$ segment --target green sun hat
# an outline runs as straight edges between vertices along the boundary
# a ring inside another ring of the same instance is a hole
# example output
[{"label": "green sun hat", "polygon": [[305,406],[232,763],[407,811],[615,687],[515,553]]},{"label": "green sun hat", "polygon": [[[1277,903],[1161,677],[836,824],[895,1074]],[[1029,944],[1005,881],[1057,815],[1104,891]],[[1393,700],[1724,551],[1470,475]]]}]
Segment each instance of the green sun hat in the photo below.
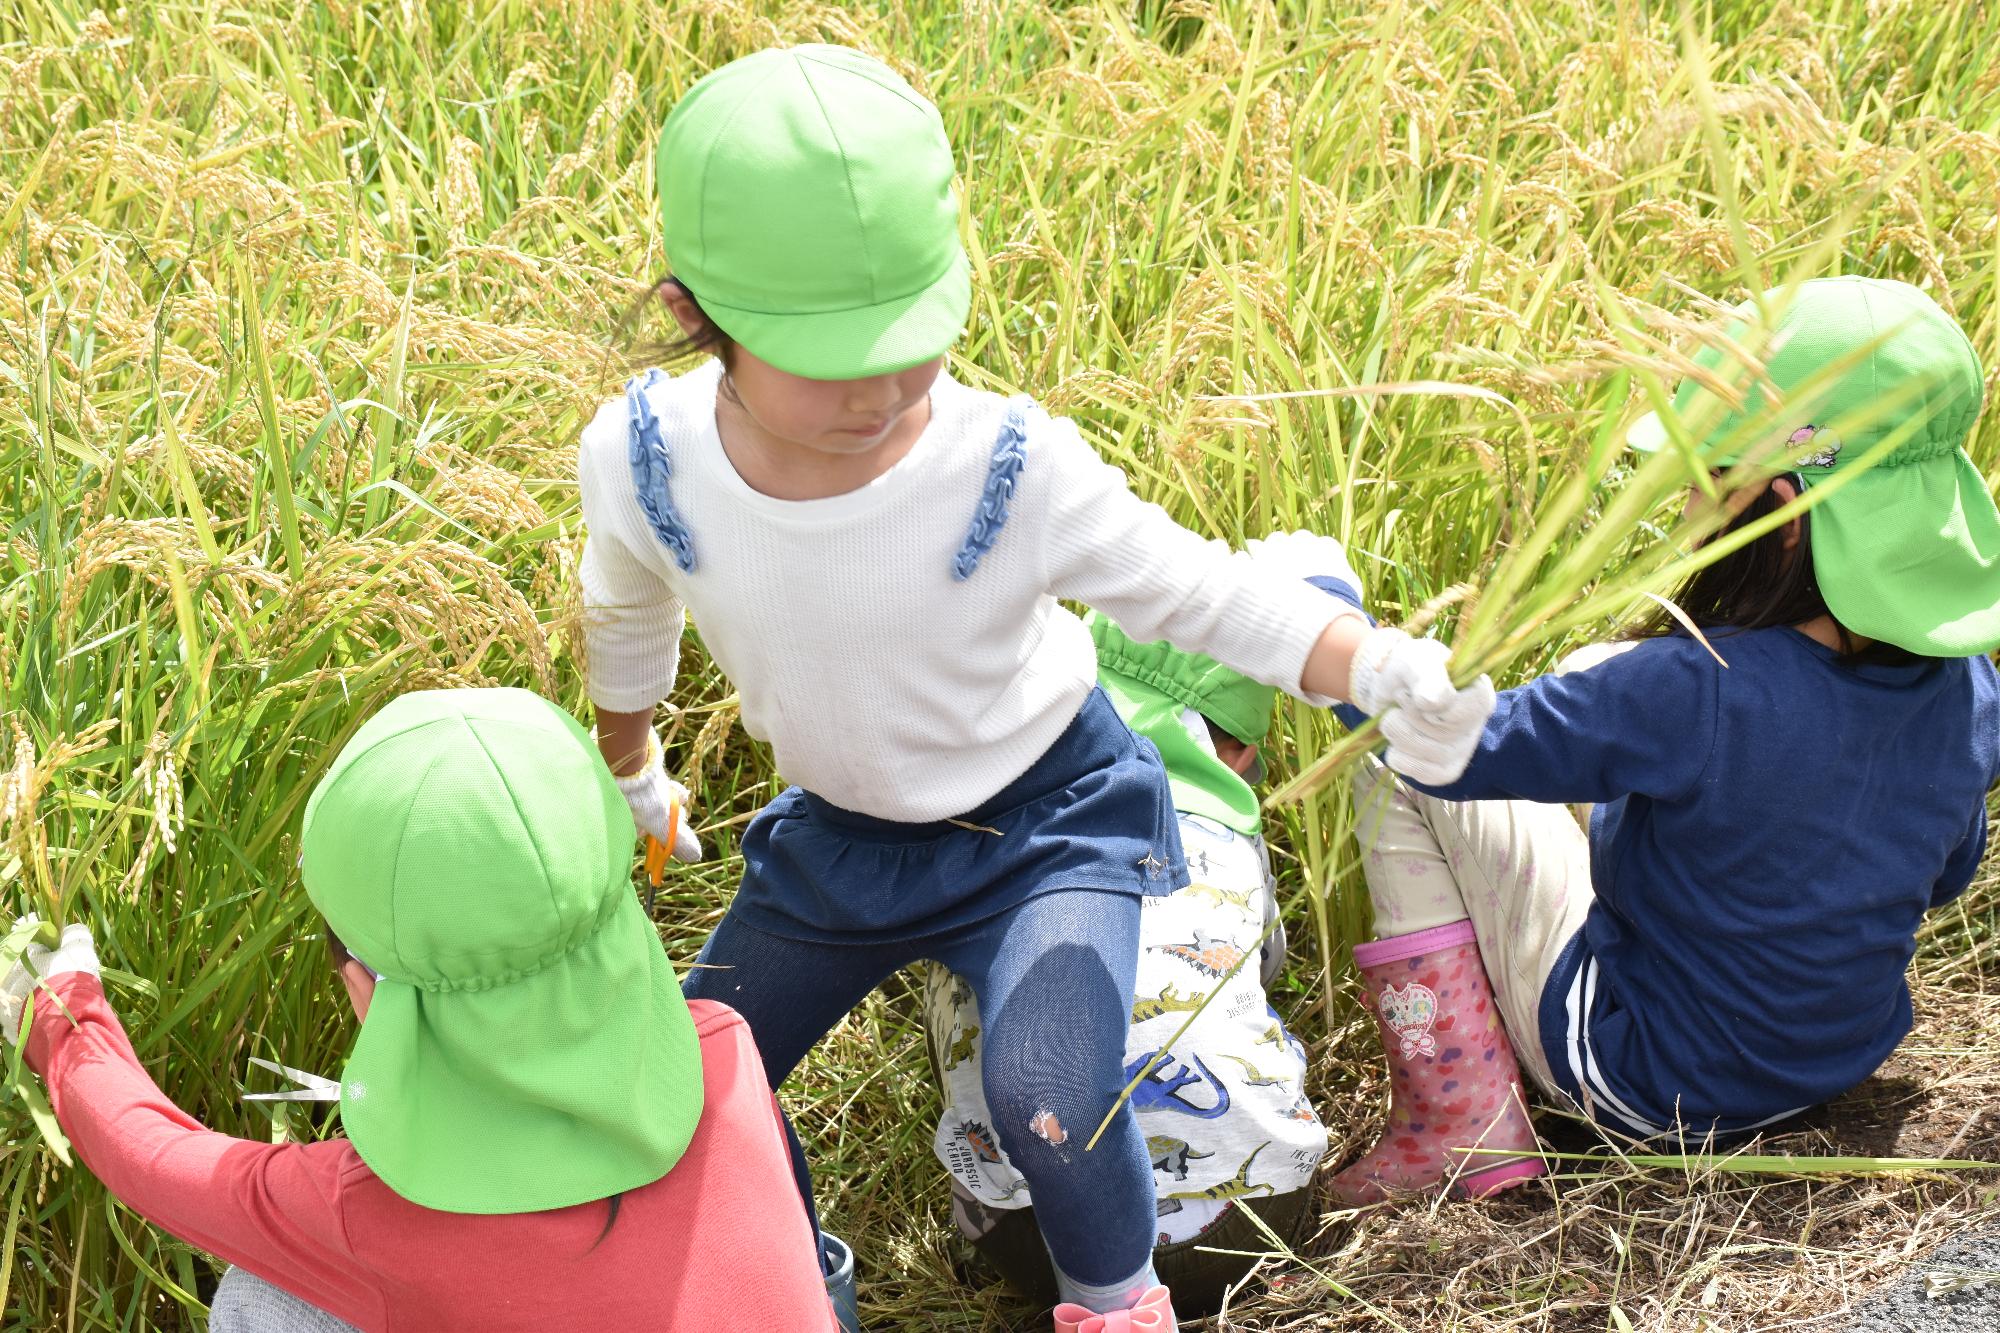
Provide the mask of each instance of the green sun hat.
[{"label": "green sun hat", "polygon": [[1261,809],[1251,783],[1261,778],[1255,770],[1247,780],[1230,768],[1189,730],[1183,715],[1196,711],[1245,744],[1260,744],[1269,730],[1276,690],[1245,677],[1206,656],[1179,650],[1164,642],[1137,644],[1107,618],[1093,612],[1086,618],[1097,652],[1099,683],[1131,730],[1154,743],[1167,770],[1176,810],[1208,818],[1249,836],[1261,829]]},{"label": "green sun hat", "polygon": [[536,694],[511,688],[419,691],[397,698],[360,727],[310,797],[304,818],[302,868],[308,895],[344,944],[380,977],[341,1082],[345,1131],[364,1162],[398,1195],[429,1208],[476,1215],[541,1211],[600,1199],[656,1181],[682,1158],[702,1112],[703,1086],[698,1038],[675,976],[630,884],[633,819],[589,737],[572,718]]},{"label": "green sun hat", "polygon": [[[1903,282],[1847,276],[1815,279],[1764,296],[1776,322],[1767,324],[1754,301],[1735,308],[1724,345],[1704,344],[1672,401],[1676,419],[1696,424],[1703,439],[1689,443],[1708,467],[1730,466],[1747,459],[1795,471],[1807,488],[1828,488],[1810,514],[1814,574],[1831,613],[1849,631],[1924,656],[1985,655],[2000,646],[2000,519],[1989,487],[1963,447],[1982,405],[1984,374],[1964,331],[1927,294]],[[1651,453],[1671,445],[1670,427],[1656,412],[1639,419],[1626,438],[1634,448]]]},{"label": "green sun hat", "polygon": [[791,374],[822,380],[851,379],[899,371],[942,355],[963,332],[970,304],[970,266],[959,236],[952,152],[937,109],[882,62],[842,46],[808,45],[760,51],[717,69],[696,83],[670,113],[657,146],[656,171],[669,265],[719,327],[755,356]]}]

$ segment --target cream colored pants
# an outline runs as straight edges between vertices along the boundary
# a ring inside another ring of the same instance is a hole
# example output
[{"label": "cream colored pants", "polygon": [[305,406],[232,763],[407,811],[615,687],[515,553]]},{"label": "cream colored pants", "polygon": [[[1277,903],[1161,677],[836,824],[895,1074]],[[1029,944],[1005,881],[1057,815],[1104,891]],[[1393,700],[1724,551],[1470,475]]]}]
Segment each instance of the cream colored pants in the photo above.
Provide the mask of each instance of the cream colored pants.
[{"label": "cream colored pants", "polygon": [[[1446,801],[1408,789],[1381,762],[1370,759],[1355,782],[1358,838],[1380,938],[1404,935],[1470,918],[1503,1019],[1521,1065],[1545,1092],[1562,1095],[1552,1077],[1539,1026],[1540,997],[1562,951],[1583,923],[1593,899],[1585,810],[1521,801]],[[1591,645],[1563,660],[1557,672],[1584,669],[1632,645]]]}]

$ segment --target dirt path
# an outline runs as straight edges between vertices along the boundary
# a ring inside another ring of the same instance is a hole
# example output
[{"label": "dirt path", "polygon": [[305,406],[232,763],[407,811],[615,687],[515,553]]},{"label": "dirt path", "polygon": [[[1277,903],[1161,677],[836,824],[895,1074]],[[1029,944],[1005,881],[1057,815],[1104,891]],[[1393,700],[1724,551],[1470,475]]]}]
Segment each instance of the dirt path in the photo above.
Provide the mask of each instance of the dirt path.
[{"label": "dirt path", "polygon": [[[2000,1229],[1990,1229],[1951,1240],[1895,1282],[1857,1303],[1838,1326],[1845,1333],[1989,1333],[2000,1328]],[[1966,1287],[1932,1298],[1926,1293],[1934,1276],[1964,1278]]]}]

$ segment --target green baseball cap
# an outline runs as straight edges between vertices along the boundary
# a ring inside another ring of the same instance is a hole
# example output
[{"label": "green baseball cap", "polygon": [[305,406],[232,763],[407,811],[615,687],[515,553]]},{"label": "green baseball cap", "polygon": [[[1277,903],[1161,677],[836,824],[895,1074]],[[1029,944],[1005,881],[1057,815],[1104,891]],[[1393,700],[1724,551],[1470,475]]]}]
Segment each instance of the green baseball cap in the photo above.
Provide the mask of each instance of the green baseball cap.
[{"label": "green baseball cap", "polygon": [[669,114],[657,146],[656,167],[668,264],[718,326],[755,356],[789,373],[822,380],[851,379],[903,370],[942,355],[963,331],[970,303],[970,267],[959,236],[951,151],[938,110],[882,62],[839,45],[808,45],[760,51],[717,69],[696,83]]},{"label": "green baseball cap", "polygon": [[683,1156],[703,1109],[699,1042],[674,973],[630,885],[634,821],[589,737],[572,718],[538,695],[512,688],[420,691],[398,697],[359,728],[312,794],[304,816],[302,869],[308,894],[342,942],[380,977],[343,1076],[340,1108],[348,1137],[366,1164],[400,1196],[435,1210],[484,1214],[540,1211],[603,1198],[658,1180]]},{"label": "green baseball cap", "polygon": [[1087,618],[1097,654],[1099,683],[1131,730],[1155,744],[1166,767],[1176,810],[1212,819],[1247,835],[1259,832],[1262,812],[1249,780],[1235,772],[1190,732],[1182,717],[1189,709],[1199,713],[1245,744],[1259,744],[1268,732],[1276,690],[1245,677],[1205,655],[1178,650],[1166,642],[1136,643],[1107,618],[1093,612]]},{"label": "green baseball cap", "polygon": [[[1796,471],[1807,488],[1829,487],[1811,513],[1811,545],[1817,582],[1833,616],[1851,632],[1925,656],[1985,655],[2000,646],[2000,519],[1990,489],[1963,447],[1982,405],[1984,375],[1964,331],[1927,294],[1905,283],[1853,276],[1812,279],[1763,297],[1736,307],[1722,343],[1703,345],[1673,399],[1674,416],[1698,429],[1701,439],[1690,444],[1707,467],[1762,460]],[[1670,444],[1669,424],[1655,413],[1637,421],[1627,438],[1634,448],[1652,453]]]}]

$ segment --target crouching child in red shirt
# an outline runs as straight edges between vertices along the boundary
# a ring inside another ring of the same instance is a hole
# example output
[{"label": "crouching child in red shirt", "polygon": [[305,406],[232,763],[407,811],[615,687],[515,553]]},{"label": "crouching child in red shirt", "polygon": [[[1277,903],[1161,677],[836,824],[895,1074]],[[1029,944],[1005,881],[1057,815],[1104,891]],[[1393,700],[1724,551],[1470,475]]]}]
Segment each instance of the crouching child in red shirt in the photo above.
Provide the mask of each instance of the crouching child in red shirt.
[{"label": "crouching child in red shirt", "polygon": [[553,705],[524,690],[449,690],[405,694],[366,723],[336,759],[305,811],[302,868],[308,895],[325,918],[360,1029],[337,1092],[346,1139],[274,1145],[215,1134],[177,1108],[147,1075],[104,996],[88,927],[68,926],[57,950],[34,948],[4,981],[6,1036],[17,1041],[24,1006],[30,1011],[26,1053],[81,1159],[120,1200],[163,1228],[235,1265],[217,1289],[214,1330],[537,1330],[584,1328],[832,1330],[835,1325],[806,1213],[797,1196],[780,1119],[747,1026],[721,1003],[688,1002],[629,884],[633,819],[586,732]]}]

